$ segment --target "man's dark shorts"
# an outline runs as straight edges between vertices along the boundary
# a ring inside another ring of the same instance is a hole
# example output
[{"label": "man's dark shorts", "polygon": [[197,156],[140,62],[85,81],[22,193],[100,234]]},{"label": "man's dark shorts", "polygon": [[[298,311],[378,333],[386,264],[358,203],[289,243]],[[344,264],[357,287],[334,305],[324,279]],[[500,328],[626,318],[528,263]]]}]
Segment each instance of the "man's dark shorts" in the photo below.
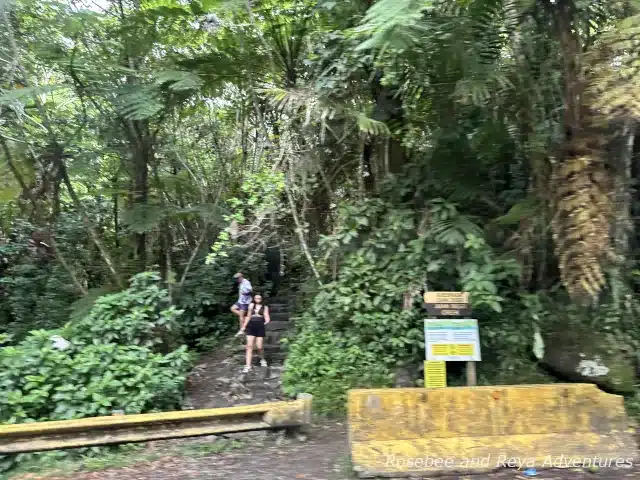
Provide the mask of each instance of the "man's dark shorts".
[{"label": "man's dark shorts", "polygon": [[239,310],[246,312],[248,311],[249,304],[239,303],[241,302],[237,302],[233,305],[237,307],[238,307]]}]

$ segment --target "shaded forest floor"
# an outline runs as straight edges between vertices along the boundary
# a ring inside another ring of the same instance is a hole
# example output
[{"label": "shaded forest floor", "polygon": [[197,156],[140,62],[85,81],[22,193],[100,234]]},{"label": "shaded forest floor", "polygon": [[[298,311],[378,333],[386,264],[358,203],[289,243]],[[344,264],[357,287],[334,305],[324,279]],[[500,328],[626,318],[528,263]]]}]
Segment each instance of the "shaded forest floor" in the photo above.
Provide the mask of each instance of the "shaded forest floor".
[{"label": "shaded forest floor", "polygon": [[[280,432],[256,432],[216,437],[151,442],[132,455],[127,465],[105,465],[100,471],[77,471],[61,473],[30,473],[17,476],[12,480],[34,480],[38,479],[57,480],[196,480],[213,479],[236,480],[345,480],[353,478],[349,464],[346,428],[345,423],[322,421],[313,425],[308,438],[299,435],[289,437]],[[277,365],[267,369],[257,368],[242,381],[239,375],[243,362],[236,343],[227,348],[203,357],[194,370],[188,382],[188,408],[211,408],[276,400],[284,397],[279,391],[282,367]],[[631,469],[602,469],[596,473],[579,470],[550,470],[538,472],[537,478],[547,480],[622,480],[640,477],[640,464]],[[459,475],[439,477],[439,480],[496,480],[527,479],[520,471],[504,470],[488,474],[468,476]]]}]

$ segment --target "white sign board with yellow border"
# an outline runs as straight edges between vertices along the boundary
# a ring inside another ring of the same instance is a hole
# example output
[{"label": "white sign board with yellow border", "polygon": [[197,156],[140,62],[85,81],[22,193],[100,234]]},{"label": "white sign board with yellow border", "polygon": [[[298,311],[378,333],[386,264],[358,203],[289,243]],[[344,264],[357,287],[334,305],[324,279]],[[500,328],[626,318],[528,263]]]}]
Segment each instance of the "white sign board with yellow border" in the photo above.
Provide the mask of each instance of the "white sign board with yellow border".
[{"label": "white sign board with yellow border", "polygon": [[478,323],[476,319],[426,319],[424,325],[426,361],[481,361],[480,344],[479,338]]}]

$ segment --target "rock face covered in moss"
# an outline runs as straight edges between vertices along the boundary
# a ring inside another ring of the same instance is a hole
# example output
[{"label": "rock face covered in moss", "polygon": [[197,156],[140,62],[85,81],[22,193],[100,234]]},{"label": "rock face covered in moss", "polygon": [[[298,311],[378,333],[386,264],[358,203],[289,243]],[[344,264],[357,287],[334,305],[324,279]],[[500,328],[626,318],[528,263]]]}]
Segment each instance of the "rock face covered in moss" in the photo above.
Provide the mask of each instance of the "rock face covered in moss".
[{"label": "rock face covered in moss", "polygon": [[559,375],[571,381],[593,383],[606,390],[622,394],[633,393],[636,380],[636,360],[630,351],[601,332],[595,331],[588,326],[566,325],[541,334],[544,342],[544,351],[541,363]]}]

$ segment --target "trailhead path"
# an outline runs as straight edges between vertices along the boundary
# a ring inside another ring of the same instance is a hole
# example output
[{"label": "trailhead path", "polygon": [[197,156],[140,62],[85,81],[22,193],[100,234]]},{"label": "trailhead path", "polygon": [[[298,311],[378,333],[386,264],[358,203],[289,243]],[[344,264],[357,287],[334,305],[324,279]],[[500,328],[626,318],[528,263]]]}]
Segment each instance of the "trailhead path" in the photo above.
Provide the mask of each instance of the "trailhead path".
[{"label": "trailhead path", "polygon": [[[20,480],[152,480],[202,480],[209,479],[232,480],[349,480],[354,478],[349,465],[347,435],[345,422],[322,421],[312,426],[308,438],[300,436],[289,438],[279,433],[259,432],[228,435],[228,439],[241,439],[242,447],[219,453],[207,453],[198,456],[176,455],[176,446],[209,448],[218,441],[216,437],[151,442],[144,448],[145,454],[156,452],[155,459],[151,461],[143,460],[132,466],[93,472],[75,472],[71,475],[55,477],[32,474],[15,477]],[[242,365],[242,356],[236,343],[223,351],[203,357],[193,371],[188,383],[188,408],[211,408],[242,404],[259,403],[281,399],[280,380],[283,366],[275,365],[268,369],[257,369],[244,379],[238,375]],[[584,470],[557,470],[538,471],[537,477],[525,477],[522,471],[504,470],[486,474],[441,476],[437,480],[509,480],[533,478],[543,480],[613,480],[640,479],[640,464],[630,469],[602,469],[594,474]]]}]

